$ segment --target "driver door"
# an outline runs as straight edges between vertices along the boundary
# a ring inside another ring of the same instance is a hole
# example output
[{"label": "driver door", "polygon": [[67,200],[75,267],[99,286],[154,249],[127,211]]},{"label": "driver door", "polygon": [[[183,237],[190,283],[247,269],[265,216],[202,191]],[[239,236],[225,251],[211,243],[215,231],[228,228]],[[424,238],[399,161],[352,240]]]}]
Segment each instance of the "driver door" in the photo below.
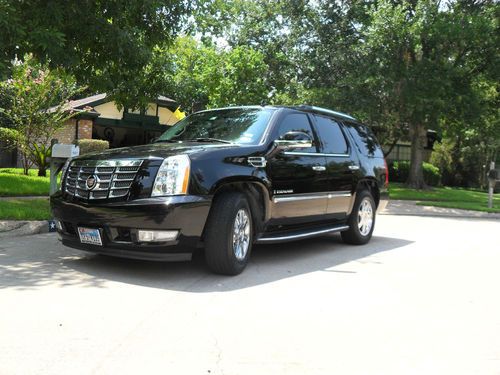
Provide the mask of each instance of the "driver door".
[{"label": "driver door", "polygon": [[291,149],[281,150],[268,160],[273,198],[272,221],[276,224],[284,225],[291,224],[297,224],[319,220],[324,220],[327,207],[328,176],[326,170],[326,159],[317,149],[318,142],[312,128],[309,116],[303,113],[291,113],[286,115],[278,125],[278,139],[283,139],[288,132],[302,132],[310,136],[313,141],[313,146],[309,148]]}]

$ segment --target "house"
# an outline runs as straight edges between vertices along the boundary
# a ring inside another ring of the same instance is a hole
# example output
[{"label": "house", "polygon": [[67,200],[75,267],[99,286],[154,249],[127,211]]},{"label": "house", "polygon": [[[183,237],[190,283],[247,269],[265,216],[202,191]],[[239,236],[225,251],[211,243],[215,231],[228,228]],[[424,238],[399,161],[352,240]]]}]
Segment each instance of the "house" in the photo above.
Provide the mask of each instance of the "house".
[{"label": "house", "polygon": [[81,99],[72,101],[68,104],[73,111],[82,112],[69,120],[65,128],[58,132],[55,137],[61,143],[71,143],[78,139],[100,139],[109,141],[111,148],[145,144],[165,131],[167,127],[173,125],[179,120],[174,113],[179,106],[175,101],[162,95],[158,96],[156,100],[149,103],[146,110],[142,111],[136,110],[130,110],[126,108],[119,109],[115,102],[109,99],[106,94],[100,94]]},{"label": "house", "polygon": [[[109,141],[110,148],[130,146],[145,144],[162,134],[168,127],[176,123],[179,119],[176,115],[179,111],[175,112],[178,107],[177,101],[161,95],[154,100],[150,102],[145,110],[132,110],[125,108],[120,109],[115,102],[104,93],[95,95],[68,102],[69,109],[77,113],[74,117],[67,121],[65,127],[56,133],[54,137],[61,143],[72,143],[76,140],[83,139],[100,139]],[[12,152],[0,152],[0,167],[12,167],[19,166],[20,160],[16,151]]]},{"label": "house", "polygon": [[[389,145],[381,145],[384,151],[386,160],[389,164],[395,161],[411,161],[411,144],[409,141],[399,140],[397,143],[391,146]],[[440,142],[441,138],[436,131],[428,129],[426,134],[427,142],[424,148],[424,156],[423,154],[424,161],[428,162],[432,153],[434,147],[435,141]]]}]

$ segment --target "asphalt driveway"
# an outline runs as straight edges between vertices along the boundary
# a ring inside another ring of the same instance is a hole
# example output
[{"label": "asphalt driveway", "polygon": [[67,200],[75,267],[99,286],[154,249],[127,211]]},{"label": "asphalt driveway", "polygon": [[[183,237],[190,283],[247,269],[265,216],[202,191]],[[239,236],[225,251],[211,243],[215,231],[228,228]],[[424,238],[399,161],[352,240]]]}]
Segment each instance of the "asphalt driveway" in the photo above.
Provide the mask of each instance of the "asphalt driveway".
[{"label": "asphalt driveway", "polygon": [[0,374],[135,374],[139,373],[190,374],[500,374],[500,221],[379,215],[374,239],[367,246],[355,247],[342,244],[338,235],[282,245],[260,246],[254,249],[251,264],[242,275],[230,278],[210,274],[200,260],[189,263],[152,263],[95,256],[63,248],[52,234],[0,239]]}]

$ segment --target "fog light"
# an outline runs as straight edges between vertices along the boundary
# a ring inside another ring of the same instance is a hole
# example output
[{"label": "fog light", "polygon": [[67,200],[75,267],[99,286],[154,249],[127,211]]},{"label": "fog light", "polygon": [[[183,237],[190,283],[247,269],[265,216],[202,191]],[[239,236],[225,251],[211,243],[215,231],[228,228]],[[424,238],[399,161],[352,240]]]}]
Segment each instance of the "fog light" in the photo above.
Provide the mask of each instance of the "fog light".
[{"label": "fog light", "polygon": [[175,230],[164,231],[152,230],[138,230],[138,240],[141,242],[157,242],[172,241],[177,239],[179,231]]}]

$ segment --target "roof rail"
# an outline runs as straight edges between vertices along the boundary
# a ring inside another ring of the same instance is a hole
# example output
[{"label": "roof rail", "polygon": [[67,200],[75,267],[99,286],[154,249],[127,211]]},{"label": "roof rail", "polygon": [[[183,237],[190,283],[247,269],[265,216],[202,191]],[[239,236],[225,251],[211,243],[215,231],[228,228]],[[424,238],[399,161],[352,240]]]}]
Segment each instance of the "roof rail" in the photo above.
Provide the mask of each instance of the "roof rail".
[{"label": "roof rail", "polygon": [[353,120],[357,120],[355,118],[347,114],[340,112],[320,107],[308,105],[301,105],[292,107],[301,110],[308,111],[316,113],[325,114],[336,116]]}]

